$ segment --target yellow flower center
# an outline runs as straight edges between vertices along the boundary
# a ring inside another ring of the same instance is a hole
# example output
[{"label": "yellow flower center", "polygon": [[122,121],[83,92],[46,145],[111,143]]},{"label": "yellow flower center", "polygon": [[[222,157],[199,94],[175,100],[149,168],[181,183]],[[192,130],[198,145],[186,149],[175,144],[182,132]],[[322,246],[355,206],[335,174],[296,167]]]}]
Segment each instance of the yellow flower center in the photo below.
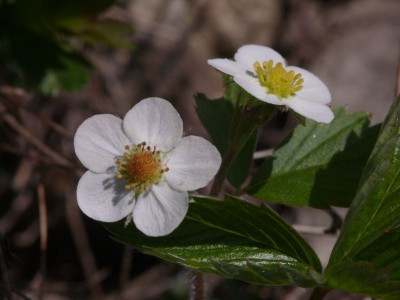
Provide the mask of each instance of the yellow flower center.
[{"label": "yellow flower center", "polygon": [[126,182],[125,189],[134,191],[137,196],[144,191],[152,184],[158,184],[162,178],[163,173],[168,171],[170,168],[162,166],[162,155],[160,151],[156,151],[156,147],[146,146],[145,141],[133,147],[125,146],[126,151],[123,156],[117,159],[118,171],[116,177],[119,179],[124,179]]},{"label": "yellow flower center", "polygon": [[295,93],[301,90],[303,86],[304,79],[302,78],[300,73],[296,74],[293,70],[288,71],[284,68],[282,63],[280,62],[273,66],[273,60],[264,61],[262,65],[258,62],[254,62],[254,69],[257,77],[261,85],[267,88],[267,93],[271,94],[275,94],[280,99],[295,95]]}]

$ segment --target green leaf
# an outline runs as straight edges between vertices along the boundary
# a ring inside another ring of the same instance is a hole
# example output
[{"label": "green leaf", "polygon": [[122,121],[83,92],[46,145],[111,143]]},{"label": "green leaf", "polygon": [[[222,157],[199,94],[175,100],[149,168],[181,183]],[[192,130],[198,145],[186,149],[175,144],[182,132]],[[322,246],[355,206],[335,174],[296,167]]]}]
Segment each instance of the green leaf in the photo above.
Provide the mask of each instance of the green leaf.
[{"label": "green leaf", "polygon": [[274,212],[266,206],[257,207],[240,199],[228,197],[223,201],[206,197],[194,197],[190,204],[189,211],[183,223],[170,235],[158,238],[147,237],[132,226],[124,228],[123,222],[103,225],[120,241],[129,244],[146,253],[173,262],[180,263],[190,268],[203,272],[216,274],[249,282],[268,285],[297,285],[305,287],[317,286],[323,283],[320,276],[321,266],[318,258],[314,252],[302,238]]},{"label": "green leaf", "polygon": [[[400,97],[391,108],[375,146],[369,159],[362,177],[358,191],[347,215],[341,233],[333,251],[328,268],[331,285],[343,285],[343,279],[335,275],[335,270],[345,262],[350,260],[356,263],[367,262],[377,270],[371,269],[370,273],[375,273],[375,276],[384,276],[385,281],[395,284],[396,291],[400,288],[400,171]],[[364,286],[361,292],[373,295],[381,293],[381,282]],[[388,297],[381,296],[385,299],[396,299]]]},{"label": "green leaf", "polygon": [[370,262],[362,261],[345,261],[330,268],[325,275],[329,286],[349,292],[367,295],[385,300],[398,300],[400,293],[400,281],[391,279],[388,271],[378,267]]},{"label": "green leaf", "polygon": [[87,69],[87,65],[83,62],[77,59],[73,59],[67,56],[60,56],[60,64],[61,64],[58,68],[48,69],[39,86],[42,93],[55,96],[62,90],[73,91],[77,91],[82,90],[89,80],[89,75]]},{"label": "green leaf", "polygon": [[358,113],[348,114],[344,108],[336,108],[334,120],[328,125],[307,120],[305,126],[298,126],[292,133],[280,146],[262,165],[252,180],[250,186],[246,191],[253,196],[271,202],[281,203],[289,205],[306,205],[319,208],[326,208],[332,205],[335,206],[348,207],[354,197],[362,171],[375,143],[379,129],[378,125],[368,129],[369,117],[367,113]]},{"label": "green leaf", "polygon": [[[198,94],[195,96],[197,107],[197,113],[203,125],[209,133],[212,140],[223,157],[225,155],[229,142],[230,134],[230,128],[234,112],[234,107],[230,102],[223,99],[213,100],[208,99],[204,94]],[[247,140],[242,149],[234,160],[229,170],[227,177],[231,184],[238,188],[244,182],[248,175],[252,161],[252,158],[257,138],[256,126],[249,129]]]}]

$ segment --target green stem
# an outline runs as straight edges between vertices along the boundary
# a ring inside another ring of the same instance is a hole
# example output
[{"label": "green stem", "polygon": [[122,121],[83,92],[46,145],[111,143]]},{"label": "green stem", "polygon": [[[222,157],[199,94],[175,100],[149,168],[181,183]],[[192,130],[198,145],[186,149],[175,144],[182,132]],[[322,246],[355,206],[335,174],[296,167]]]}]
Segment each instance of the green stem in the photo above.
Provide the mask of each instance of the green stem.
[{"label": "green stem", "polygon": [[[231,165],[238,152],[235,148],[237,131],[240,118],[240,112],[237,106],[234,116],[231,121],[230,136],[228,147],[225,153],[219,170],[215,177],[215,179],[210,192],[210,196],[218,196],[221,191],[228,172]],[[194,271],[190,271],[191,291],[191,300],[206,300],[206,292],[204,275],[198,272]]]},{"label": "green stem", "polygon": [[325,288],[321,287],[316,287],[318,288],[315,288],[310,296],[309,300],[322,300],[325,296],[327,294],[330,292],[330,289]]},{"label": "green stem", "polygon": [[[269,119],[275,110],[269,111],[266,115],[259,112],[259,107],[253,112],[246,112],[241,109],[239,105],[239,99],[235,108],[234,114],[231,121],[228,146],[223,157],[220,168],[216,176],[210,192],[210,196],[218,197],[221,191],[229,170],[235,158],[245,145],[249,136],[251,135],[253,128],[249,125],[253,124],[252,118],[259,113],[258,118],[263,121],[267,115]],[[195,271],[191,271],[191,300],[202,300],[206,299],[206,293],[204,275]]]},{"label": "green stem", "polygon": [[236,151],[234,151],[232,147],[229,147],[222,160],[221,166],[217,174],[216,174],[214,182],[211,188],[210,195],[211,196],[218,196],[222,188],[224,182],[227,176],[227,174],[232,163],[236,155]]},{"label": "green stem", "polygon": [[242,116],[239,106],[235,107],[235,112],[232,118],[230,126],[230,130],[228,146],[222,159],[221,167],[215,177],[215,179],[210,192],[210,196],[218,196],[222,188],[224,182],[226,178],[230,167],[237,154],[241,149],[236,149],[238,148],[237,141],[237,137],[240,125],[240,120]]}]

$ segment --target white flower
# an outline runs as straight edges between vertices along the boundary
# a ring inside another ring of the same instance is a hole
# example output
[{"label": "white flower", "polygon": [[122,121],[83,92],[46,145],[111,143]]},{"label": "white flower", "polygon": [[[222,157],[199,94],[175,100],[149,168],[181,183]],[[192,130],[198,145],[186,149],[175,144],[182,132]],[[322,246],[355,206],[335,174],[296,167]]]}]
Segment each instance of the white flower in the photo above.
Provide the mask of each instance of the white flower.
[{"label": "white flower", "polygon": [[256,45],[246,45],[239,48],[234,57],[235,61],[227,59],[212,59],[208,60],[208,64],[225,73],[233,76],[233,80],[245,90],[252,95],[262,101],[272,104],[285,106],[306,117],[322,123],[330,123],[334,117],[333,113],[327,105],[331,100],[331,96],[329,91],[325,84],[317,77],[308,71],[298,67],[291,66],[287,66],[283,57],[275,51],[267,47]]},{"label": "white flower", "polygon": [[183,126],[181,117],[169,102],[160,98],[147,98],[135,105],[125,116],[123,120],[110,114],[96,115],[82,122],[75,135],[74,144],[77,157],[88,170],[80,179],[77,189],[77,198],[79,207],[88,216],[101,222],[114,222],[127,217],[127,221],[132,217],[137,228],[148,236],[162,236],[171,233],[181,222],[187,213],[189,197],[187,192],[206,186],[215,175],[221,164],[220,154],[214,146],[203,138],[195,136],[183,136]]}]

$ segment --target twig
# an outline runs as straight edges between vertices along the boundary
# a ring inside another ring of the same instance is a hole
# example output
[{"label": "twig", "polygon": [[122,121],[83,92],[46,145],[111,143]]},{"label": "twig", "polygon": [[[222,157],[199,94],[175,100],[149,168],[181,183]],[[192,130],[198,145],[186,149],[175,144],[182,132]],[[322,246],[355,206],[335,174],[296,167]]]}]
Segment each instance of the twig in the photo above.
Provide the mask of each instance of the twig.
[{"label": "twig", "polygon": [[12,86],[5,85],[1,85],[0,88],[0,92],[8,97],[15,97],[19,99],[21,99],[25,98],[25,100],[29,98],[30,98],[30,94],[27,93],[24,89]]},{"label": "twig", "polygon": [[48,125],[50,127],[55,131],[61,135],[69,139],[73,139],[74,135],[74,134],[59,124],[55,122],[51,119],[37,112],[33,112],[27,109],[26,107],[22,106],[21,107],[22,109],[31,114],[35,116],[44,123]]},{"label": "twig", "polygon": [[22,191],[26,189],[28,185],[32,182],[34,168],[37,166],[37,159],[36,159],[39,155],[35,149],[29,149],[32,151],[29,151],[33,159],[32,160],[23,158],[20,161],[12,181],[11,186],[14,191]]},{"label": "twig", "polygon": [[[25,95],[21,95],[13,94],[11,98],[8,94],[8,92],[6,96],[7,100],[11,100],[13,104],[17,106],[17,107],[30,114],[33,115],[41,121],[50,127],[55,131],[61,135],[69,139],[73,139],[73,133],[72,133],[68,130],[62,126],[51,119],[38,112],[32,111],[28,109],[25,105],[21,103],[20,99],[16,100],[15,96],[22,98],[23,97],[28,97]],[[0,88],[0,92],[4,94],[4,90]]]},{"label": "twig", "polygon": [[[32,246],[40,237],[40,224],[38,219],[34,219],[23,231],[16,232],[13,236],[13,242],[16,246],[24,248]],[[50,228],[57,224],[61,222],[62,218],[65,214],[65,211],[62,206],[58,205],[52,211],[47,217],[48,219],[48,228]]]},{"label": "twig", "polygon": [[307,234],[320,235],[333,234],[336,232],[330,232],[329,230],[330,228],[323,227],[319,227],[306,225],[299,224],[295,224],[291,226],[300,233]]},{"label": "twig", "polygon": [[105,300],[113,300],[117,299],[121,300],[130,299],[160,299],[162,294],[171,289],[171,280],[170,280],[172,272],[176,269],[176,265],[161,263],[148,269],[142,273],[136,276],[129,281],[124,290],[108,294],[105,298]]},{"label": "twig", "polygon": [[33,300],[20,292],[14,289],[13,288],[13,292],[23,299],[26,300]]},{"label": "twig", "polygon": [[0,223],[0,227],[3,233],[8,234],[6,233],[10,232],[20,219],[24,213],[24,212],[28,210],[32,203],[33,197],[30,191],[25,191],[19,193],[11,202],[11,206],[6,213],[1,216]]},{"label": "twig", "polygon": [[202,300],[207,299],[206,296],[206,291],[205,284],[204,275],[196,271],[192,270],[188,270],[189,274],[191,289],[191,295],[190,300]]},{"label": "twig", "polygon": [[255,160],[265,158],[271,156],[273,152],[273,149],[266,149],[268,150],[263,150],[255,152],[254,151],[253,158]]},{"label": "twig", "polygon": [[28,129],[23,126],[10,114],[4,111],[1,115],[4,120],[15,130],[22,136],[31,143],[41,152],[49,157],[60,165],[69,168],[73,168],[73,165],[67,160],[63,157],[47,146],[32,134]]},{"label": "twig", "polygon": [[[6,152],[23,157],[26,159],[30,160],[35,161],[38,163],[40,163],[52,166],[60,166],[50,158],[46,156],[40,156],[36,155],[30,151],[24,151],[19,148],[8,145],[2,144],[0,144],[0,151]],[[72,170],[74,174],[78,177],[81,177],[85,172],[85,170],[79,166],[75,165],[74,165]],[[64,167],[62,164],[60,167]]]},{"label": "twig", "polygon": [[10,145],[4,144],[0,144],[0,151],[6,152],[17,155],[24,156],[26,155],[26,153],[20,149],[16,147],[14,147]]},{"label": "twig", "polygon": [[48,237],[47,239],[48,230],[47,213],[45,197],[45,190],[43,184],[39,184],[37,188],[37,192],[39,205],[39,211],[40,233],[40,247],[41,253],[40,262],[41,278],[39,284],[38,295],[38,299],[41,300],[43,299],[43,294],[46,275],[47,257],[47,243]]},{"label": "twig", "polygon": [[74,193],[67,193],[66,196],[66,207],[67,221],[70,228],[81,264],[83,268],[86,279],[89,286],[92,299],[99,300],[103,298],[103,293],[102,288],[99,282],[92,280],[92,277],[97,273],[97,269],[96,264],[93,253],[90,247],[89,241],[84,226],[81,214],[77,206],[76,197]]}]

